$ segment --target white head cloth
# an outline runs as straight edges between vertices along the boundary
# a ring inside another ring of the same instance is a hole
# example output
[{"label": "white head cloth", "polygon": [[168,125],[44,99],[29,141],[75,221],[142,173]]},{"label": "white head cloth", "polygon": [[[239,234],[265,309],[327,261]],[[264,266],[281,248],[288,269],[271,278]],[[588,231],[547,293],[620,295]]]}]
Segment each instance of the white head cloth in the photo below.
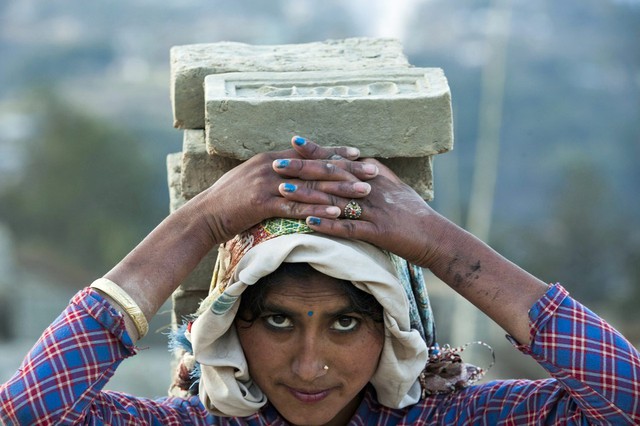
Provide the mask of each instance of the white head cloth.
[{"label": "white head cloth", "polygon": [[[388,255],[372,245],[363,242],[333,238],[314,233],[285,235],[265,241],[251,248],[239,262],[226,288],[221,292],[213,293],[203,304],[204,309],[194,323],[187,337],[191,340],[196,361],[201,365],[201,377],[199,387],[200,398],[208,410],[218,415],[244,417],[254,414],[267,402],[267,398],[250,377],[247,363],[233,323],[239,304],[241,294],[246,288],[277,269],[281,263],[307,263],[321,273],[343,280],[350,281],[358,288],[373,295],[383,307],[385,336],[381,357],[376,371],[370,381],[376,390],[380,404],[393,408],[402,408],[417,402],[422,394],[418,378],[428,359],[427,345],[417,330],[411,330],[407,297],[396,275],[394,267]],[[229,260],[222,258],[218,262],[223,262],[222,269]]]}]

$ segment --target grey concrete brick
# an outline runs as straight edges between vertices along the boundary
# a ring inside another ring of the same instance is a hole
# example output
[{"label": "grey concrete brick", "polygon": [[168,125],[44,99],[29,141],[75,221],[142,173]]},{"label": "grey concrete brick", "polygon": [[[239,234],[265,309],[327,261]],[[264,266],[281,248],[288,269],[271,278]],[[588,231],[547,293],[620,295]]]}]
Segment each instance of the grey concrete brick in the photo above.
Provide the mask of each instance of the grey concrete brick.
[{"label": "grey concrete brick", "polygon": [[180,285],[180,289],[183,291],[203,291],[208,292],[217,256],[217,247],[209,252]]},{"label": "grey concrete brick", "polygon": [[200,303],[208,294],[206,291],[184,291],[178,288],[172,295],[172,302],[173,306],[172,313],[172,326],[180,325],[187,318],[188,318],[195,313]]},{"label": "grey concrete brick", "polygon": [[173,212],[186,203],[186,198],[182,195],[181,180],[182,152],[172,153],[167,155],[166,163],[167,167],[167,174],[169,193],[170,203],[169,208],[170,212]]},{"label": "grey concrete brick", "polygon": [[174,119],[174,127],[181,128],[200,129],[204,128],[204,105],[203,82],[206,75],[233,72],[262,71],[298,71],[355,70],[410,66],[402,51],[401,44],[398,40],[366,38],[352,38],[350,39],[287,45],[253,45],[231,42],[177,46],[173,47],[170,52],[171,72],[171,96]]},{"label": "grey concrete brick", "polygon": [[201,300],[203,300],[208,294],[212,275],[217,255],[217,247],[207,254],[181,284],[172,294],[172,325],[180,324],[183,318],[194,313],[197,309]]},{"label": "grey concrete brick", "polygon": [[445,152],[453,148],[453,129],[450,90],[442,69],[433,68],[396,68],[389,69],[350,71],[260,73],[237,73],[210,75],[205,78],[206,123],[205,132],[208,152],[222,156],[245,160],[261,152],[288,148],[292,135],[300,134],[327,146],[347,145],[358,147],[363,157],[389,158],[400,157],[425,157]]},{"label": "grey concrete brick", "polygon": [[434,196],[433,177],[433,159],[430,155],[429,157],[405,158],[391,158],[387,159],[381,158],[378,160],[388,167],[404,182],[413,188],[423,199],[428,201],[432,200]]},{"label": "grey concrete brick", "polygon": [[225,173],[240,164],[241,160],[213,155],[207,153],[203,130],[194,130],[188,129],[184,131],[182,161],[181,188],[182,194],[186,199],[190,199],[210,186],[221,177]]}]

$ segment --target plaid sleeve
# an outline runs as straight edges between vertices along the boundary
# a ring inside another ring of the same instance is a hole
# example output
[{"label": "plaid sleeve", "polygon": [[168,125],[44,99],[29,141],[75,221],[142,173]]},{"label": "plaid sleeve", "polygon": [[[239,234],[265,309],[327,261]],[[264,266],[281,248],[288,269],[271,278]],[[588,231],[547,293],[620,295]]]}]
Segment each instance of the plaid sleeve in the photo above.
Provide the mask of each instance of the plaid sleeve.
[{"label": "plaid sleeve", "polygon": [[392,410],[372,404],[357,414],[362,424],[406,425],[425,424],[523,425],[640,425],[640,357],[637,350],[613,328],[578,302],[572,299],[560,285],[554,285],[530,310],[531,346],[520,345],[510,339],[520,351],[535,358],[554,378],[540,380],[501,380],[473,386],[454,393],[428,396],[415,405],[403,410]]},{"label": "plaid sleeve", "polygon": [[77,294],[66,309],[45,331],[25,358],[15,375],[6,383],[0,386],[0,425],[29,425],[74,424],[84,421],[88,424],[108,424],[112,425],[147,424],[180,425],[199,418],[205,421],[208,416],[197,398],[186,400],[175,398],[168,398],[156,401],[102,390],[122,360],[135,354],[137,350],[127,332],[122,315],[93,290],[86,288]]},{"label": "plaid sleeve", "polygon": [[640,424],[640,354],[622,335],[602,319],[587,308],[568,296],[568,292],[557,283],[532,307],[529,314],[531,323],[531,346],[515,345],[524,353],[530,355],[556,379],[582,414],[591,422],[597,424],[635,425]]}]

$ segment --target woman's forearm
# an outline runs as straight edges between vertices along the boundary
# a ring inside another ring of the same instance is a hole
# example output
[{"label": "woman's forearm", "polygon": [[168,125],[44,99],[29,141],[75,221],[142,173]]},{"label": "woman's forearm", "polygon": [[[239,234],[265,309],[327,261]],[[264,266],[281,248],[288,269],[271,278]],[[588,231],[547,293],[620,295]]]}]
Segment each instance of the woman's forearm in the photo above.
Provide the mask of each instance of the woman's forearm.
[{"label": "woman's forearm", "polygon": [[[437,254],[428,266],[434,274],[490,317],[522,344],[528,344],[530,339],[528,311],[548,288],[546,284],[508,260],[477,238],[441,216],[428,218],[438,222],[437,226],[441,234],[441,242],[438,247]],[[433,230],[433,224],[428,227]]]},{"label": "woman's forearm", "polygon": [[179,285],[218,241],[213,238],[209,228],[200,218],[201,200],[192,200],[162,222],[120,262],[104,276],[123,288],[138,305],[147,319],[151,318]]}]

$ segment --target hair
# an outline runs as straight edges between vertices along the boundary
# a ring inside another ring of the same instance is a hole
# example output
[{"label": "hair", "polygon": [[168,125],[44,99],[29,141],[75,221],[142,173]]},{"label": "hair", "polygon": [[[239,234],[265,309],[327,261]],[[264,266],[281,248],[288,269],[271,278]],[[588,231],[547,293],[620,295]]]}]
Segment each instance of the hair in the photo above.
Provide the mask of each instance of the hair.
[{"label": "hair", "polygon": [[[322,274],[307,263],[282,263],[275,271],[263,277],[253,285],[249,286],[242,294],[239,310],[239,318],[245,321],[252,323],[259,318],[265,310],[264,303],[269,292],[279,283],[283,276],[291,277],[303,280],[308,278],[314,274]],[[338,280],[345,295],[349,300],[353,312],[378,323],[383,323],[383,309],[374,296],[354,286],[350,281],[342,280]]]}]

